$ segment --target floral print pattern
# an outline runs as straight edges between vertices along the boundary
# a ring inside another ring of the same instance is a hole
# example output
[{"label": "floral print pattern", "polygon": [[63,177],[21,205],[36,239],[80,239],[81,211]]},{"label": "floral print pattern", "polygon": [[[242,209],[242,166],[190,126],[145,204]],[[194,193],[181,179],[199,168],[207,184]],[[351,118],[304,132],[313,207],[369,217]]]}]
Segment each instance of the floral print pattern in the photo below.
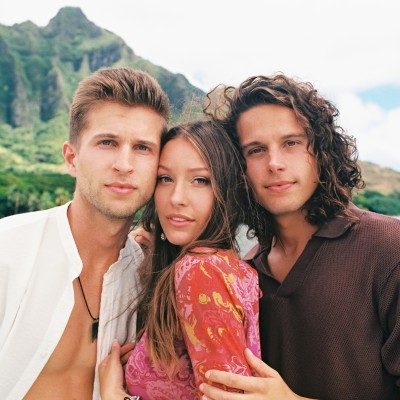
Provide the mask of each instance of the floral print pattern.
[{"label": "floral print pattern", "polygon": [[147,338],[146,331],[137,344],[127,364],[125,375],[129,392],[133,395],[139,395],[144,400],[180,399],[185,400],[197,399],[200,394],[197,387],[206,380],[204,373],[210,369],[217,369],[250,376],[252,372],[244,357],[243,351],[246,346],[257,356],[261,357],[259,340],[258,317],[258,302],[260,295],[257,272],[230,251],[217,251],[202,247],[184,257],[175,264],[175,290],[176,302],[184,340],[177,340],[175,348],[181,363],[168,375],[162,365],[155,365],[147,354]]}]

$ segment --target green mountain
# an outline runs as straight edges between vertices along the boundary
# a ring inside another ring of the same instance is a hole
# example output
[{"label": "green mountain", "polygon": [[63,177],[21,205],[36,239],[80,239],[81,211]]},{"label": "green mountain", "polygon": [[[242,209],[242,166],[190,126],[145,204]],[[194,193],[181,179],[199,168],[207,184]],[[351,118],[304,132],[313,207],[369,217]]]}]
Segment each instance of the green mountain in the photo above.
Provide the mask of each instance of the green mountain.
[{"label": "green mountain", "polygon": [[202,91],[194,86],[181,74],[174,74],[139,57],[121,38],[89,21],[79,8],[67,7],[61,9],[45,28],[41,28],[29,21],[9,27],[0,25],[0,121],[13,127],[32,126],[35,121],[49,121],[64,112],[68,112],[71,99],[79,81],[86,76],[102,67],[115,66],[129,66],[147,71],[155,77],[168,95],[177,115],[181,112],[188,100],[205,95]]},{"label": "green mountain", "polygon": [[189,107],[192,112],[201,112],[198,100],[203,98],[204,93],[193,85],[181,74],[175,74],[140,57],[119,37],[89,21],[79,8],[67,7],[61,9],[46,27],[41,28],[29,21],[9,27],[0,25],[0,146],[0,155],[3,159],[0,165],[13,160],[21,168],[30,167],[38,163],[60,164],[62,160],[59,150],[62,142],[66,139],[68,130],[68,112],[73,94],[80,80],[102,67],[117,66],[128,66],[146,71],[156,78],[167,94],[172,106],[174,123]]}]

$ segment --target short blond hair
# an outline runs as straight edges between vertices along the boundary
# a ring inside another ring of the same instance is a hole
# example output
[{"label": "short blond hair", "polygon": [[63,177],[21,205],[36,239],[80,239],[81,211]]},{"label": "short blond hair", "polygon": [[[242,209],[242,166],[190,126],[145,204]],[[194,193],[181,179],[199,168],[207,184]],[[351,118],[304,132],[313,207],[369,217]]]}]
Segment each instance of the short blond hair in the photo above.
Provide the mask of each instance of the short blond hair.
[{"label": "short blond hair", "polygon": [[74,96],[70,111],[70,119],[69,142],[76,143],[81,132],[85,129],[87,120],[87,114],[94,106],[100,102],[108,101],[130,106],[144,106],[153,110],[165,119],[167,126],[170,115],[170,108],[169,101],[167,96],[157,81],[151,76],[148,73],[130,68],[108,68],[99,70],[80,82]]}]

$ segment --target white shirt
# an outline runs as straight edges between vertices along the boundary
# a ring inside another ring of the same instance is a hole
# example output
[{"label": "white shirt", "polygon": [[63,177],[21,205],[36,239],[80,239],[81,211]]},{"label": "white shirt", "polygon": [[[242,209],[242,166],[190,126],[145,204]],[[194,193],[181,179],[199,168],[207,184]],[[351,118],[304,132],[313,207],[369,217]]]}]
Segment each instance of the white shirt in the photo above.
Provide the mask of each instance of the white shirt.
[{"label": "white shirt", "polygon": [[[67,324],[74,305],[73,280],[79,276],[82,269],[82,263],[74,241],[67,217],[67,210],[70,203],[66,205],[42,211],[17,215],[0,219],[0,400],[21,400],[30,388],[49,359],[60,339]],[[121,251],[118,261],[111,266],[104,276],[101,299],[99,327],[97,346],[97,366],[109,352],[113,339],[117,339],[122,343],[133,340],[136,327],[136,316],[127,327],[128,313],[127,308],[138,290],[137,267],[143,259],[142,251],[134,241],[128,238],[125,247]],[[96,365],[93,399],[100,399]]]}]

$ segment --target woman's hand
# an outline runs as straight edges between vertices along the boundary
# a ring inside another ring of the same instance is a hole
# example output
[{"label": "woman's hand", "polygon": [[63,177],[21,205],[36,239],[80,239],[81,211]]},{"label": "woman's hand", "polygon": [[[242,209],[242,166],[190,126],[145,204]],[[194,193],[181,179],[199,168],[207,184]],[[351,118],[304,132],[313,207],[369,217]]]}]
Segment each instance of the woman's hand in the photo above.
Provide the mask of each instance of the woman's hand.
[{"label": "woman's hand", "polygon": [[[129,396],[123,388],[124,380],[124,374],[121,360],[124,356],[121,357],[121,349],[122,349],[117,340],[112,343],[111,353],[100,363],[99,368],[100,392],[102,400],[122,400],[125,396]],[[124,348],[127,348],[125,344]]]},{"label": "woman's hand", "polygon": [[124,370],[126,365],[126,364],[134,348],[136,343],[134,342],[130,342],[132,343],[127,343],[122,346],[120,346],[120,360]]}]

